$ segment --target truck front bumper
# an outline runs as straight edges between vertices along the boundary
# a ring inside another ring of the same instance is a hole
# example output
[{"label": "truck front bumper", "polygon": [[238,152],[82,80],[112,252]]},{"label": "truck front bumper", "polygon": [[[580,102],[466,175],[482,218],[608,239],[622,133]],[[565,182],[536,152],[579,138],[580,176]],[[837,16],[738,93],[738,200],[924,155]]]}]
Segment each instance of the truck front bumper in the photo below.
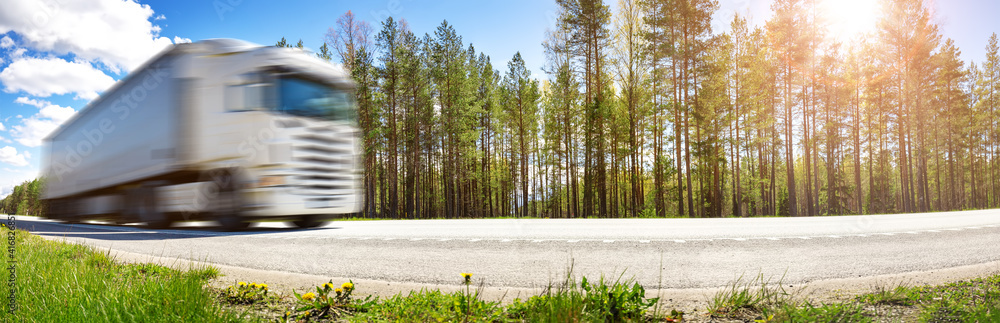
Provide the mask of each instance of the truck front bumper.
[{"label": "truck front bumper", "polygon": [[258,188],[244,190],[244,196],[248,201],[243,210],[243,215],[252,218],[256,217],[269,218],[292,217],[302,215],[328,215],[330,219],[360,212],[363,191],[355,189],[345,190],[340,194],[325,196],[295,194],[295,187],[284,186],[280,187]]}]

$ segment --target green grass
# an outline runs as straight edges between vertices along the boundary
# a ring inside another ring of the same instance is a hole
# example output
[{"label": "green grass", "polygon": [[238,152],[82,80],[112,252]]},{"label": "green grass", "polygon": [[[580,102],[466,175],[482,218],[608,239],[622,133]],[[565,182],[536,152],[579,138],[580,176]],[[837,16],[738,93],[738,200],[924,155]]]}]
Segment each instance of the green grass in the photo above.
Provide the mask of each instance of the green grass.
[{"label": "green grass", "polygon": [[422,290],[411,292],[406,295],[400,294],[382,299],[370,301],[359,306],[360,310],[346,320],[351,322],[490,322],[505,321],[504,311],[499,302],[491,302],[485,301],[464,292],[444,293],[438,290]]},{"label": "green grass", "polygon": [[[938,286],[924,286],[914,287],[896,286],[893,290],[891,299],[893,303],[910,306],[919,310],[919,320],[923,322],[1000,322],[1000,274],[988,277],[969,280]],[[861,295],[856,299],[860,302],[876,305],[885,304],[886,297],[876,294]]]},{"label": "green grass", "polygon": [[901,283],[875,286],[872,292],[854,297],[849,301],[817,305],[796,300],[782,288],[780,282],[773,284],[759,276],[754,280],[746,281],[741,277],[725,289],[719,292],[712,298],[708,312],[712,317],[722,317],[757,322],[828,322],[832,323],[863,322],[984,322],[1000,322],[1000,274],[988,277],[937,286],[909,287]]},{"label": "green grass", "polygon": [[792,295],[784,289],[781,278],[775,284],[769,279],[765,279],[762,273],[754,279],[746,280],[742,275],[726,288],[714,295],[710,303],[709,312],[712,316],[731,318],[742,318],[760,315],[767,318],[776,309],[787,305]]},{"label": "green grass", "polygon": [[[589,281],[584,277],[578,282],[568,274],[566,280],[557,285],[551,285],[540,294],[524,300],[517,299],[505,306],[499,302],[482,300],[479,296],[479,290],[467,285],[467,290],[447,294],[437,290],[423,290],[405,295],[399,294],[388,298],[365,301],[352,316],[346,318],[352,322],[564,322],[642,322],[650,320],[664,320],[668,317],[647,312],[658,302],[658,298],[645,298],[645,288],[631,280],[624,280],[620,277],[612,282],[602,278],[595,282]],[[671,319],[681,317],[683,313],[673,312]]]},{"label": "green grass", "polygon": [[[17,230],[16,235],[17,279],[17,311],[15,317],[3,316],[4,321],[31,322],[240,322],[245,320],[234,313],[221,310],[210,292],[203,287],[206,281],[217,276],[218,270],[208,267],[181,271],[153,264],[117,264],[109,255],[85,246],[46,240]],[[4,313],[8,309],[10,288],[5,282],[0,290]],[[2,257],[4,269],[10,264],[6,251]],[[0,231],[5,239],[9,231],[5,227]]]},{"label": "green grass", "polygon": [[[647,318],[648,310],[658,302],[659,298],[646,298],[644,288],[632,279],[623,280],[621,275],[615,281],[608,281],[601,277],[595,284],[583,276],[579,284],[568,273],[566,279],[560,284],[556,286],[549,285],[540,295],[533,296],[524,301],[517,299],[507,308],[508,318],[529,322],[603,322],[643,321]],[[658,313],[650,313],[654,316]]]},{"label": "green grass", "polygon": [[784,306],[777,310],[777,314],[770,315],[765,319],[759,317],[758,321],[789,322],[815,322],[838,323],[862,323],[875,321],[864,310],[861,305],[852,303],[830,304],[815,306],[809,303],[806,303],[798,306]]},{"label": "green grass", "polygon": [[861,322],[873,322],[871,315],[865,312],[862,305],[857,303],[844,303],[815,305],[807,301],[803,302],[796,301],[793,294],[784,289],[781,278],[776,282],[764,278],[763,274],[759,274],[753,279],[745,279],[742,275],[724,289],[716,293],[711,300],[708,314],[713,317],[736,319],[746,322],[817,322],[838,323]]},{"label": "green grass", "polygon": [[874,287],[874,292],[858,296],[857,300],[864,303],[875,305],[906,306],[910,306],[914,304],[913,299],[914,295],[911,288],[907,288],[904,284],[900,282],[889,286],[878,284]]}]

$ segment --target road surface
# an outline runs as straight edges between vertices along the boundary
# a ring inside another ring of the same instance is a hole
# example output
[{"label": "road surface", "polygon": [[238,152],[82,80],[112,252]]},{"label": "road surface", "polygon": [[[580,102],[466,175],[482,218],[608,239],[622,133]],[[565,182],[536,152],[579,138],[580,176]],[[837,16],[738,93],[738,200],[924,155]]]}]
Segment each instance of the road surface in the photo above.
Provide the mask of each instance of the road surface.
[{"label": "road surface", "polygon": [[648,288],[707,288],[723,286],[741,275],[779,278],[791,285],[819,280],[917,272],[1000,261],[1000,210],[975,211],[840,217],[688,219],[588,219],[341,221],[316,229],[294,229],[283,223],[262,223],[244,232],[220,232],[203,222],[166,230],[150,230],[132,226],[66,224],[30,217],[18,217],[18,227],[40,235],[63,238],[101,248],[164,257],[196,260],[246,268],[393,282],[436,284],[458,284],[457,273],[472,272],[488,286],[537,288],[561,281],[572,264],[573,275],[634,278]]}]

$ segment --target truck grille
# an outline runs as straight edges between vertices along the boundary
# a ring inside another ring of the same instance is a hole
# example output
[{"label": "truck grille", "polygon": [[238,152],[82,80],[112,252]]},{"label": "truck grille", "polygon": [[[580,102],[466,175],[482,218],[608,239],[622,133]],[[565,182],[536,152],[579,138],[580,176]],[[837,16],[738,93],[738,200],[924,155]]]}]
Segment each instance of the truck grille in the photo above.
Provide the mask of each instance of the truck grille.
[{"label": "truck grille", "polygon": [[292,180],[296,184],[293,193],[300,195],[309,196],[308,200],[318,200],[335,201],[353,193],[360,172],[357,167],[353,134],[349,132],[335,133],[333,130],[321,127],[308,127],[304,133],[293,135],[292,158],[294,163],[295,173]]}]

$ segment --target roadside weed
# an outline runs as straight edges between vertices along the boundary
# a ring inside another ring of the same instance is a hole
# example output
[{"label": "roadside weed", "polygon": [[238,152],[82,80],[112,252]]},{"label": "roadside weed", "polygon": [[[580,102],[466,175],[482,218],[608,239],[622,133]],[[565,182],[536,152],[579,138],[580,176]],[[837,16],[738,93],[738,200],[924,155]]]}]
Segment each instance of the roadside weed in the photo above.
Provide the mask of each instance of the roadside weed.
[{"label": "roadside weed", "polygon": [[336,318],[355,310],[359,306],[353,301],[351,296],[355,289],[353,281],[349,281],[344,283],[337,288],[331,279],[329,282],[315,288],[316,292],[309,292],[302,294],[292,291],[299,305],[294,308],[294,314],[290,311],[286,313],[286,316],[293,316],[299,319],[313,319]]},{"label": "roadside weed", "polygon": [[[656,305],[660,298],[645,298],[645,288],[633,280],[622,280],[621,275],[615,282],[608,282],[602,276],[596,284],[583,277],[578,285],[570,273],[561,285],[554,287],[550,284],[541,295],[533,296],[524,301],[516,299],[507,307],[508,317],[529,322],[569,322],[592,321],[617,322],[630,321],[642,321],[646,319],[647,310]],[[678,321],[684,318],[682,312],[673,311],[667,321]]]},{"label": "roadside weed", "polygon": [[405,321],[428,322],[487,322],[504,321],[503,308],[499,302],[488,302],[481,299],[481,292],[485,282],[481,281],[477,288],[472,289],[472,273],[460,273],[465,290],[449,293],[445,293],[438,290],[422,290],[410,293],[404,297],[402,293],[383,299],[364,300],[356,316],[349,318],[351,322],[396,322]]},{"label": "roadside weed", "polygon": [[270,298],[268,294],[269,290],[267,284],[263,284],[242,282],[238,282],[237,284],[229,286],[221,291],[222,296],[229,304],[253,304],[265,301]]},{"label": "roadside weed", "polygon": [[873,322],[873,318],[866,316],[862,307],[858,304],[845,303],[841,304],[826,304],[819,306],[815,306],[807,302],[800,306],[792,306],[788,305],[781,307],[777,314],[769,317],[767,321],[762,321],[758,320],[758,322],[815,322],[838,323],[858,323]]},{"label": "roadside weed", "polygon": [[862,302],[874,305],[895,305],[908,306],[913,305],[915,300],[912,294],[916,289],[907,288],[902,282],[890,285],[876,284],[874,287],[874,292],[869,294],[862,295],[856,298]]},{"label": "roadside weed", "polygon": [[725,289],[715,294],[710,302],[709,313],[713,316],[732,318],[751,316],[757,313],[761,313],[765,319],[773,314],[774,309],[787,303],[791,298],[791,294],[786,291],[782,284],[783,278],[776,283],[772,283],[770,279],[765,279],[763,274],[758,274],[757,279],[745,280],[743,275],[739,277]]}]

